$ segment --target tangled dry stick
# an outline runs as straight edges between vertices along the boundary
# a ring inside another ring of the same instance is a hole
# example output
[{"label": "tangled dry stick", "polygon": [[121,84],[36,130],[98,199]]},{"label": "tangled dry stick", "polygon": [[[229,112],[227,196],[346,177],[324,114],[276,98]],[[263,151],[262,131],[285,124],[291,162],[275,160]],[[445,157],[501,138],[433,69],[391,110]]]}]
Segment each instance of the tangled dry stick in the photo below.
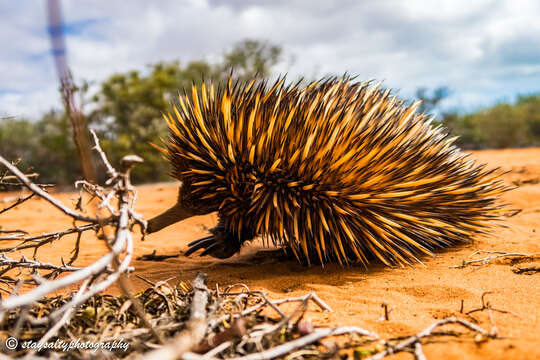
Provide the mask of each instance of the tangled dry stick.
[{"label": "tangled dry stick", "polygon": [[192,284],[193,290],[193,299],[191,305],[191,311],[189,319],[185,325],[185,329],[177,335],[169,342],[159,349],[150,352],[144,355],[143,359],[148,359],[163,360],[174,359],[190,350],[199,344],[203,340],[206,333],[207,325],[207,317],[208,290],[206,286],[207,275],[199,272]]},{"label": "tangled dry stick", "polygon": [[[68,323],[75,310],[82,304],[117,281],[121,275],[132,271],[131,262],[133,250],[133,241],[130,229],[135,223],[144,228],[147,224],[133,210],[135,194],[129,180],[129,170],[139,159],[125,156],[120,173],[113,169],[101,150],[96,136],[96,147],[112,176],[108,181],[108,189],[95,186],[84,189],[92,196],[102,199],[100,206],[111,209],[110,214],[103,218],[87,215],[66,206],[33,182],[13,164],[0,156],[0,162],[18,181],[35,195],[39,196],[74,220],[73,228],[30,237],[26,232],[18,230],[6,231],[11,235],[0,237],[0,241],[19,241],[17,245],[0,248],[0,282],[8,287],[1,290],[11,295],[0,302],[0,323],[7,321],[16,312],[16,327],[10,335],[17,336],[23,324],[44,325],[51,326],[39,340],[45,342],[56,336],[61,327]],[[87,231],[100,232],[110,251],[94,263],[82,268],[71,266],[78,257],[81,234]],[[77,234],[73,255],[67,263],[56,264],[44,263],[37,258],[39,247],[52,243],[70,234]],[[46,316],[33,317],[27,309],[42,300],[46,295],[58,290],[65,289],[75,285],[79,288],[69,301],[54,309]],[[33,248],[33,258],[29,259],[22,255],[18,261],[5,254]],[[21,282],[35,287],[29,291],[19,295],[17,290]],[[11,270],[31,269],[30,273],[19,273],[16,278],[7,275]],[[105,226],[113,226],[114,232],[113,236],[106,236]],[[108,201],[116,200],[116,208],[114,211]],[[7,207],[8,210],[23,202],[18,200],[14,205]],[[77,226],[74,221],[81,221],[87,224]],[[49,270],[46,274],[40,273],[39,270]],[[101,193],[107,196],[100,197]]]},{"label": "tangled dry stick", "polygon": [[[252,291],[243,284],[241,292],[231,292],[235,287],[230,287],[223,292],[217,290],[211,291],[206,287],[204,274],[198,274],[191,286],[181,281],[175,288],[164,282],[153,283],[153,286],[135,296],[144,307],[144,311],[153,330],[170,339],[160,348],[151,350],[160,344],[153,338],[150,328],[143,325],[128,296],[95,295],[80,307],[70,307],[70,312],[64,312],[56,325],[33,323],[17,335],[23,338],[31,337],[48,338],[55,331],[58,339],[69,341],[70,337],[84,340],[108,342],[121,340],[130,345],[128,351],[102,352],[100,356],[113,355],[120,357],[161,360],[182,358],[187,360],[214,359],[271,359],[293,353],[316,358],[337,356],[340,349],[355,348],[360,345],[371,346],[369,353],[372,359],[380,359],[395,353],[405,351],[416,354],[418,359],[422,353],[421,341],[437,339],[441,334],[435,331],[443,325],[456,324],[471,330],[483,339],[496,338],[497,335],[465,320],[454,318],[448,318],[436,322],[421,332],[403,340],[393,339],[381,340],[377,334],[358,327],[317,328],[303,318],[308,302],[316,298],[319,309],[326,309],[325,303],[312,294],[299,297],[271,300],[261,291]],[[81,289],[70,298],[46,299],[28,309],[28,316],[37,318],[36,313],[51,308],[49,317],[54,314],[53,308],[61,308],[78,300],[88,283],[84,282]],[[321,346],[320,339],[348,335],[350,340],[345,343]],[[291,313],[278,312],[273,308],[293,301],[299,304]],[[16,327],[17,318],[8,315],[9,320],[0,330]],[[84,358],[89,352],[80,351],[69,355],[70,358]],[[269,316],[269,312],[276,313],[277,319]],[[52,356],[51,352],[42,355]]]}]

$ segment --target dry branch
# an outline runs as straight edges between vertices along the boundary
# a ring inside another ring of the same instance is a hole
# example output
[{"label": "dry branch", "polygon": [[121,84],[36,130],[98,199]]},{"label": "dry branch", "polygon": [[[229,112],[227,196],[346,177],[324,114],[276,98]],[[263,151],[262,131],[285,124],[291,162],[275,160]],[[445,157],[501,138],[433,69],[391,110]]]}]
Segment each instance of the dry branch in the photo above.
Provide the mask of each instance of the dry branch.
[{"label": "dry branch", "polygon": [[0,214],[1,214],[10,210],[21,204],[35,196],[35,193],[31,193],[30,195],[24,197],[20,197],[16,199],[16,201],[12,204],[0,210]]},{"label": "dry branch", "polygon": [[[462,319],[448,318],[436,322],[412,337],[382,340],[374,333],[356,326],[333,328],[314,328],[308,320],[302,320],[310,296],[266,301],[259,291],[252,291],[243,284],[243,292],[224,292],[207,290],[205,283],[205,275],[199,274],[191,286],[182,282],[175,287],[169,285],[165,282],[149,282],[152,286],[135,297],[144,307],[150,326],[142,327],[131,300],[127,296],[96,295],[86,301],[80,309],[72,304],[80,303],[85,293],[85,288],[92,286],[90,280],[85,281],[80,289],[60,306],[58,311],[46,317],[50,319],[60,313],[57,324],[40,322],[38,318],[30,323],[38,332],[41,325],[52,325],[41,334],[42,339],[51,338],[51,334],[59,332],[58,336],[75,338],[82,337],[96,341],[112,341],[121,339],[129,343],[129,353],[115,352],[113,356],[161,360],[180,358],[187,360],[230,359],[271,359],[288,355],[292,357],[305,356],[316,358],[340,357],[340,349],[355,348],[359,345],[376,344],[375,348],[364,355],[371,354],[371,359],[380,359],[398,352],[405,351],[415,355],[417,359],[424,359],[421,341],[432,341],[450,332],[438,331],[439,327],[449,324],[458,324],[476,333],[475,342],[498,337],[495,332],[489,331]],[[260,311],[272,309],[269,303],[280,304],[300,301],[299,306],[284,317],[274,320]],[[220,318],[225,313],[231,319],[234,313],[240,314],[261,304],[265,304],[232,322],[225,321],[212,328],[208,319]],[[156,350],[158,343],[152,339],[152,330],[162,335],[168,334],[172,340]],[[88,323],[88,309],[96,309],[91,311],[95,329],[88,334],[80,324]],[[349,337],[349,342],[334,342],[329,340],[321,344],[322,339],[344,335]],[[112,322],[122,326],[122,330],[113,332],[108,326]],[[33,307],[30,312],[33,316],[42,307]],[[471,336],[467,333],[451,332],[455,336]],[[86,353],[81,353],[77,358],[84,358]],[[294,322],[295,315],[299,319]],[[71,309],[63,312],[64,308]]]},{"label": "dry branch", "polygon": [[5,237],[0,237],[0,241],[5,240],[19,240],[21,244],[12,247],[0,248],[0,252],[12,252],[31,248],[35,249],[40,247],[53,241],[56,241],[65,236],[76,233],[80,234],[86,231],[92,230],[96,231],[98,228],[98,224],[88,224],[59,231],[33,236],[26,236],[21,232],[17,233],[17,234]]},{"label": "dry branch", "polygon": [[[6,182],[5,181],[17,180],[18,179],[16,176],[12,175],[1,176],[0,181]],[[26,177],[29,178],[35,178],[39,177],[39,174],[37,173],[32,173],[30,174],[26,174]]]},{"label": "dry branch", "polygon": [[493,311],[505,314],[511,314],[511,315],[519,318],[520,317],[516,314],[510,311],[494,308],[489,301],[486,301],[486,296],[493,293],[488,291],[489,292],[484,292],[481,296],[481,307],[470,310],[464,314],[469,315],[476,312],[481,312],[485,310],[488,310],[489,312]]},{"label": "dry branch", "polygon": [[540,272],[540,266],[529,266],[525,267],[516,267],[512,269],[513,272],[517,274],[522,274],[531,275],[531,274]]},{"label": "dry branch", "polygon": [[[70,209],[33,182],[12,164],[0,156],[0,162],[25,186],[32,192],[31,196],[38,195],[73,219],[90,223],[55,232],[32,236],[23,231],[3,231],[11,235],[0,237],[0,240],[9,241],[17,240],[19,244],[1,249],[0,262],[0,281],[9,286],[14,283],[35,284],[34,288],[21,295],[12,287],[11,296],[0,300],[0,321],[6,318],[6,314],[16,314],[16,330],[26,323],[38,326],[55,324],[39,339],[42,343],[56,336],[59,330],[68,323],[78,307],[109,287],[123,275],[132,271],[131,262],[133,254],[133,238],[130,230],[133,224],[140,224],[143,229],[146,223],[133,209],[135,192],[130,183],[129,174],[131,167],[143,159],[133,156],[124,157],[121,171],[109,170],[110,164],[99,146],[99,141],[95,136],[96,146],[110,174],[115,175],[108,181],[109,189],[96,186],[87,186],[84,190],[92,197],[98,197],[101,201],[101,207],[106,207],[110,214],[104,218],[88,216],[80,212]],[[104,226],[110,226],[114,228],[113,236],[105,236],[105,240],[110,251],[93,263],[85,267],[72,266],[78,256],[81,237],[82,233],[90,230],[105,233]],[[72,256],[67,263],[55,264],[41,262],[37,258],[37,251],[40,247],[54,242],[69,234],[78,234]],[[78,289],[73,297],[52,311],[48,315],[36,317],[29,315],[28,309],[44,299],[47,294],[64,289],[78,284]],[[18,260],[8,257],[5,253],[19,251],[26,249],[34,249],[34,255],[32,260],[23,256]],[[24,269],[31,270],[32,282],[25,278],[22,272],[17,280],[4,275],[12,269]],[[116,210],[107,203],[113,199],[117,199]],[[37,270],[47,270],[52,272],[43,276]],[[23,200],[1,211],[4,212],[23,202]]]},{"label": "dry branch", "polygon": [[41,261],[27,259],[24,255],[18,260],[12,259],[8,257],[3,253],[0,256],[0,266],[6,266],[10,268],[16,267],[34,269],[54,270],[62,272],[71,272],[80,270],[81,268],[65,265],[56,265],[49,263],[39,262]]},{"label": "dry branch", "polygon": [[74,211],[62,204],[62,202],[58,200],[49,194],[34,183],[24,174],[15,166],[8,161],[0,155],[0,164],[4,165],[8,170],[12,173],[31,191],[37,195],[41,197],[50,203],[55,207],[69,216],[76,220],[87,222],[96,223],[98,219],[91,217],[89,217],[81,213]]}]

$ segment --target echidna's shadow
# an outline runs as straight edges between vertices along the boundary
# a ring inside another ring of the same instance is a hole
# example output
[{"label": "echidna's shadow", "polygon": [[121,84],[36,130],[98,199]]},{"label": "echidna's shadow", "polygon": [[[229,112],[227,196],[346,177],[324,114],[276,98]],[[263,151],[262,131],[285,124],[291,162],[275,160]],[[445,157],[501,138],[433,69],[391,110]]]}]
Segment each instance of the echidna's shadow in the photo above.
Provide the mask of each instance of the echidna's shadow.
[{"label": "echidna's shadow", "polygon": [[[188,281],[199,271],[207,274],[210,284],[217,284],[224,286],[241,283],[245,284],[254,289],[263,289],[274,292],[283,293],[297,290],[302,292],[317,291],[322,288],[346,286],[352,283],[376,281],[387,279],[389,275],[413,271],[424,268],[429,268],[433,257],[425,256],[419,259],[427,265],[420,264],[414,266],[396,267],[389,267],[374,259],[366,266],[359,264],[342,265],[334,263],[330,263],[323,266],[316,264],[309,266],[303,265],[294,259],[288,258],[261,246],[256,244],[243,248],[240,254],[225,260],[221,260],[208,257],[199,257],[195,255],[188,257],[183,256],[163,262],[163,266],[147,268],[142,264],[136,267],[155,281],[170,278],[175,278]],[[463,250],[464,245],[438,251],[435,255],[450,255]]]},{"label": "echidna's shadow", "polygon": [[[231,275],[238,272],[242,279],[255,284],[259,283],[269,290],[277,292],[286,292],[297,289],[310,290],[316,289],[317,285],[340,286],[352,281],[361,281],[370,277],[375,277],[389,269],[380,262],[374,261],[368,266],[357,264],[340,265],[339,263],[328,263],[323,266],[317,263],[311,265],[301,264],[295,259],[278,256],[270,256],[263,258],[257,253],[260,249],[251,250],[245,254],[238,256],[236,261],[219,265],[225,271],[229,271]],[[256,271],[245,271],[248,269],[256,269]]]},{"label": "echidna's shadow", "polygon": [[[226,271],[232,279],[237,275],[239,282],[248,282],[256,286],[260,285],[272,291],[281,292],[297,289],[306,291],[318,289],[322,286],[340,286],[350,284],[351,282],[374,281],[391,273],[413,272],[418,269],[428,269],[442,257],[450,257],[471,245],[461,245],[453,247],[437,250],[434,256],[419,256],[420,263],[414,265],[390,267],[375,259],[371,259],[367,266],[360,263],[344,265],[330,263],[323,266],[316,264],[309,266],[303,265],[294,259],[272,253],[267,255],[258,253],[266,249],[255,246],[250,248],[230,261],[215,264],[212,268],[221,273]],[[212,278],[212,271],[208,271],[209,277]]]},{"label": "echidna's shadow", "polygon": [[[275,292],[287,292],[295,290],[306,291],[314,291],[326,286],[340,286],[362,281],[375,280],[380,277],[396,271],[409,271],[425,265],[420,264],[408,267],[389,267],[374,259],[366,266],[359,264],[342,265],[333,263],[322,265],[316,264],[309,266],[302,265],[295,260],[281,256],[277,253],[259,246],[250,246],[242,250],[241,254],[226,260],[208,260],[208,258],[191,258],[192,266],[182,271],[184,279],[194,276],[197,271],[205,272],[208,276],[210,282],[222,285],[228,285],[238,283],[244,283],[253,288],[262,288]],[[458,251],[464,247],[460,247],[443,250],[445,253]],[[426,261],[434,258],[426,256],[419,260]],[[179,260],[187,258],[181,256]]]}]

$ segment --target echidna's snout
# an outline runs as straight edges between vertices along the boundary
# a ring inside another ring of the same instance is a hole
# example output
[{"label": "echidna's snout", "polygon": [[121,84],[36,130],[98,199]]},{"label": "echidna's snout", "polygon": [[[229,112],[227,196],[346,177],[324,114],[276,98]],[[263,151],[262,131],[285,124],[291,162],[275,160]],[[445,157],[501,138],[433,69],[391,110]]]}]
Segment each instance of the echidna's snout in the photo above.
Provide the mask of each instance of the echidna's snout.
[{"label": "echidna's snout", "polygon": [[166,227],[175,223],[196,215],[194,212],[189,209],[184,207],[179,201],[175,205],[159,215],[153,218],[148,221],[147,233],[151,233],[156,232]]}]

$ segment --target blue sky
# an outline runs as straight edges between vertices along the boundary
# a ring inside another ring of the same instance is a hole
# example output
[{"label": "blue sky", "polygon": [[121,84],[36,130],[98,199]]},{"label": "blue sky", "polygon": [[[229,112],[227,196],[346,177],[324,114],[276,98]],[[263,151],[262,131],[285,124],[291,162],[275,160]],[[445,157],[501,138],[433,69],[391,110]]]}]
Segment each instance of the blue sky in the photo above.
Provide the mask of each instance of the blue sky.
[{"label": "blue sky", "polygon": [[[495,1],[491,0],[388,1],[264,0],[182,0],[142,1],[62,0],[67,33],[68,61],[76,78],[100,81],[115,72],[137,69],[144,70],[148,64],[164,60],[188,61],[203,58],[213,62],[236,42],[246,38],[263,39],[281,45],[287,59],[275,70],[297,76],[313,77],[347,72],[365,79],[383,80],[386,86],[399,89],[401,97],[411,98],[418,87],[448,86],[453,93],[444,106],[465,111],[492,104],[498,101],[512,101],[516,94],[540,92],[540,0]],[[35,117],[52,108],[60,106],[54,65],[51,57],[46,22],[45,0],[14,1],[0,0],[0,39],[3,50],[0,55],[0,115]]]}]

